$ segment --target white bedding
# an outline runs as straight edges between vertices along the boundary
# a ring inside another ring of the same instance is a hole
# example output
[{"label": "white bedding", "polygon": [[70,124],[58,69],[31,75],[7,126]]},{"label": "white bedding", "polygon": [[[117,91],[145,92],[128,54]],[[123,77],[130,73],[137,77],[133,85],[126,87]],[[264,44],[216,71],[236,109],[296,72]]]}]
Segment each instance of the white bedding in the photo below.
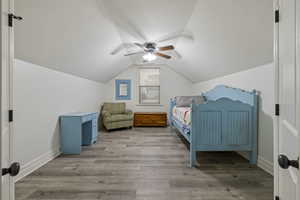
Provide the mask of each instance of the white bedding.
[{"label": "white bedding", "polygon": [[181,122],[186,125],[190,125],[191,123],[191,108],[189,107],[178,107],[174,106],[173,109],[173,116],[177,117],[175,118],[177,119]]}]

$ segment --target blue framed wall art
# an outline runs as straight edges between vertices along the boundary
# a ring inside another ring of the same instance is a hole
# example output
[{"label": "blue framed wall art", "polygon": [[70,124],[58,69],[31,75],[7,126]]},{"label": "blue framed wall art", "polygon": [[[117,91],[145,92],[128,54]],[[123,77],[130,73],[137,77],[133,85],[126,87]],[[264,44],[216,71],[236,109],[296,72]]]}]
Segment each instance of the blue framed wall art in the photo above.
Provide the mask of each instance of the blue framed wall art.
[{"label": "blue framed wall art", "polygon": [[115,80],[115,99],[118,100],[131,100],[131,80]]}]

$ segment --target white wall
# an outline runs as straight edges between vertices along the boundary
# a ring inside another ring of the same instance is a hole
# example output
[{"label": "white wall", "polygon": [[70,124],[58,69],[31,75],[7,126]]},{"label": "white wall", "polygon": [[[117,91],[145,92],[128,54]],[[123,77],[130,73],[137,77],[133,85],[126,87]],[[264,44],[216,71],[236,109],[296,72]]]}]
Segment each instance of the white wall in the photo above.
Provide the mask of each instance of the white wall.
[{"label": "white wall", "polygon": [[156,67],[160,67],[160,91],[161,89],[160,96],[160,106],[143,106],[139,105],[138,80],[139,66],[131,66],[125,71],[121,73],[113,79],[107,83],[106,91],[106,96],[105,100],[108,101],[119,102],[115,100],[115,79],[128,79],[132,80],[132,100],[128,101],[119,101],[122,102],[126,102],[127,108],[131,109],[134,111],[168,111],[168,107],[170,98],[177,96],[191,95],[192,91],[192,82],[173,70],[169,67],[165,65],[155,66]]},{"label": "white wall", "polygon": [[31,170],[29,168],[46,159],[58,153],[59,149],[59,115],[71,112],[88,112],[90,111],[97,112],[102,102],[104,94],[104,84],[92,81],[67,74],[29,63],[19,60],[15,60],[13,85],[14,111],[14,145],[14,160],[21,163],[23,170]]},{"label": "white wall", "polygon": [[275,97],[274,93],[275,83],[275,69],[274,64],[271,63],[248,70],[218,78],[203,82],[197,83],[193,85],[193,94],[199,94],[206,91],[211,89],[217,85],[223,84],[229,86],[240,88],[251,91],[251,90],[256,89],[260,93],[259,102],[259,130],[258,147],[259,161],[263,164],[267,165],[273,163],[273,121],[274,111]]},{"label": "white wall", "polygon": [[13,106],[15,111],[14,116],[15,123],[14,130],[15,145],[14,153],[14,160],[21,162],[23,171],[23,175],[40,166],[59,152],[59,125],[58,121],[59,115],[70,112],[91,111],[98,111],[101,104],[105,101],[115,101],[115,79],[128,79],[132,80],[132,100],[126,102],[128,108],[134,111],[168,111],[169,99],[175,96],[192,95],[198,95],[202,92],[212,89],[216,85],[223,84],[234,87],[250,90],[255,89],[260,92],[259,121],[259,164],[268,171],[271,171],[273,159],[273,120],[272,118],[274,110],[274,64],[269,64],[226,76],[207,81],[194,84],[190,81],[167,66],[159,66],[161,70],[161,106],[142,106],[138,105],[138,66],[131,67],[111,80],[107,84],[103,84],[56,71],[19,60],[15,60],[14,75],[14,86],[13,91],[14,101]]}]

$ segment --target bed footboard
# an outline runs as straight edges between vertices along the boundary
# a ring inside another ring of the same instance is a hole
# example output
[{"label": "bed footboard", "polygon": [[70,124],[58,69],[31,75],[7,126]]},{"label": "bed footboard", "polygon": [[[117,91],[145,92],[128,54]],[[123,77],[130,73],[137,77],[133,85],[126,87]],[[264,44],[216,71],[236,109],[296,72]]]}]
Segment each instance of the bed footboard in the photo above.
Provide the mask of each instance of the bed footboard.
[{"label": "bed footboard", "polygon": [[[192,123],[190,141],[190,166],[195,166],[196,162],[196,151],[244,151],[249,153],[249,160],[251,164],[256,164],[257,160],[257,96],[255,91],[246,93],[252,101],[243,102],[238,99],[231,99],[227,97],[222,97],[211,100],[204,104],[192,104]],[[237,91],[241,92],[245,93],[245,91]]]}]

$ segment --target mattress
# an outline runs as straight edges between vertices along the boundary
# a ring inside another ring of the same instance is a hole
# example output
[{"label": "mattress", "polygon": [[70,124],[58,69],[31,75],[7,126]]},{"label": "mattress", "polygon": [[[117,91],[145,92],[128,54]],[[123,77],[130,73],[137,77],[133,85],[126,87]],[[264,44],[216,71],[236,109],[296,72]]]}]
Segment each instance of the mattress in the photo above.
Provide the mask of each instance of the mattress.
[{"label": "mattress", "polygon": [[173,109],[173,117],[174,117],[183,124],[189,126],[191,123],[191,108],[189,107],[180,107],[174,106]]}]

